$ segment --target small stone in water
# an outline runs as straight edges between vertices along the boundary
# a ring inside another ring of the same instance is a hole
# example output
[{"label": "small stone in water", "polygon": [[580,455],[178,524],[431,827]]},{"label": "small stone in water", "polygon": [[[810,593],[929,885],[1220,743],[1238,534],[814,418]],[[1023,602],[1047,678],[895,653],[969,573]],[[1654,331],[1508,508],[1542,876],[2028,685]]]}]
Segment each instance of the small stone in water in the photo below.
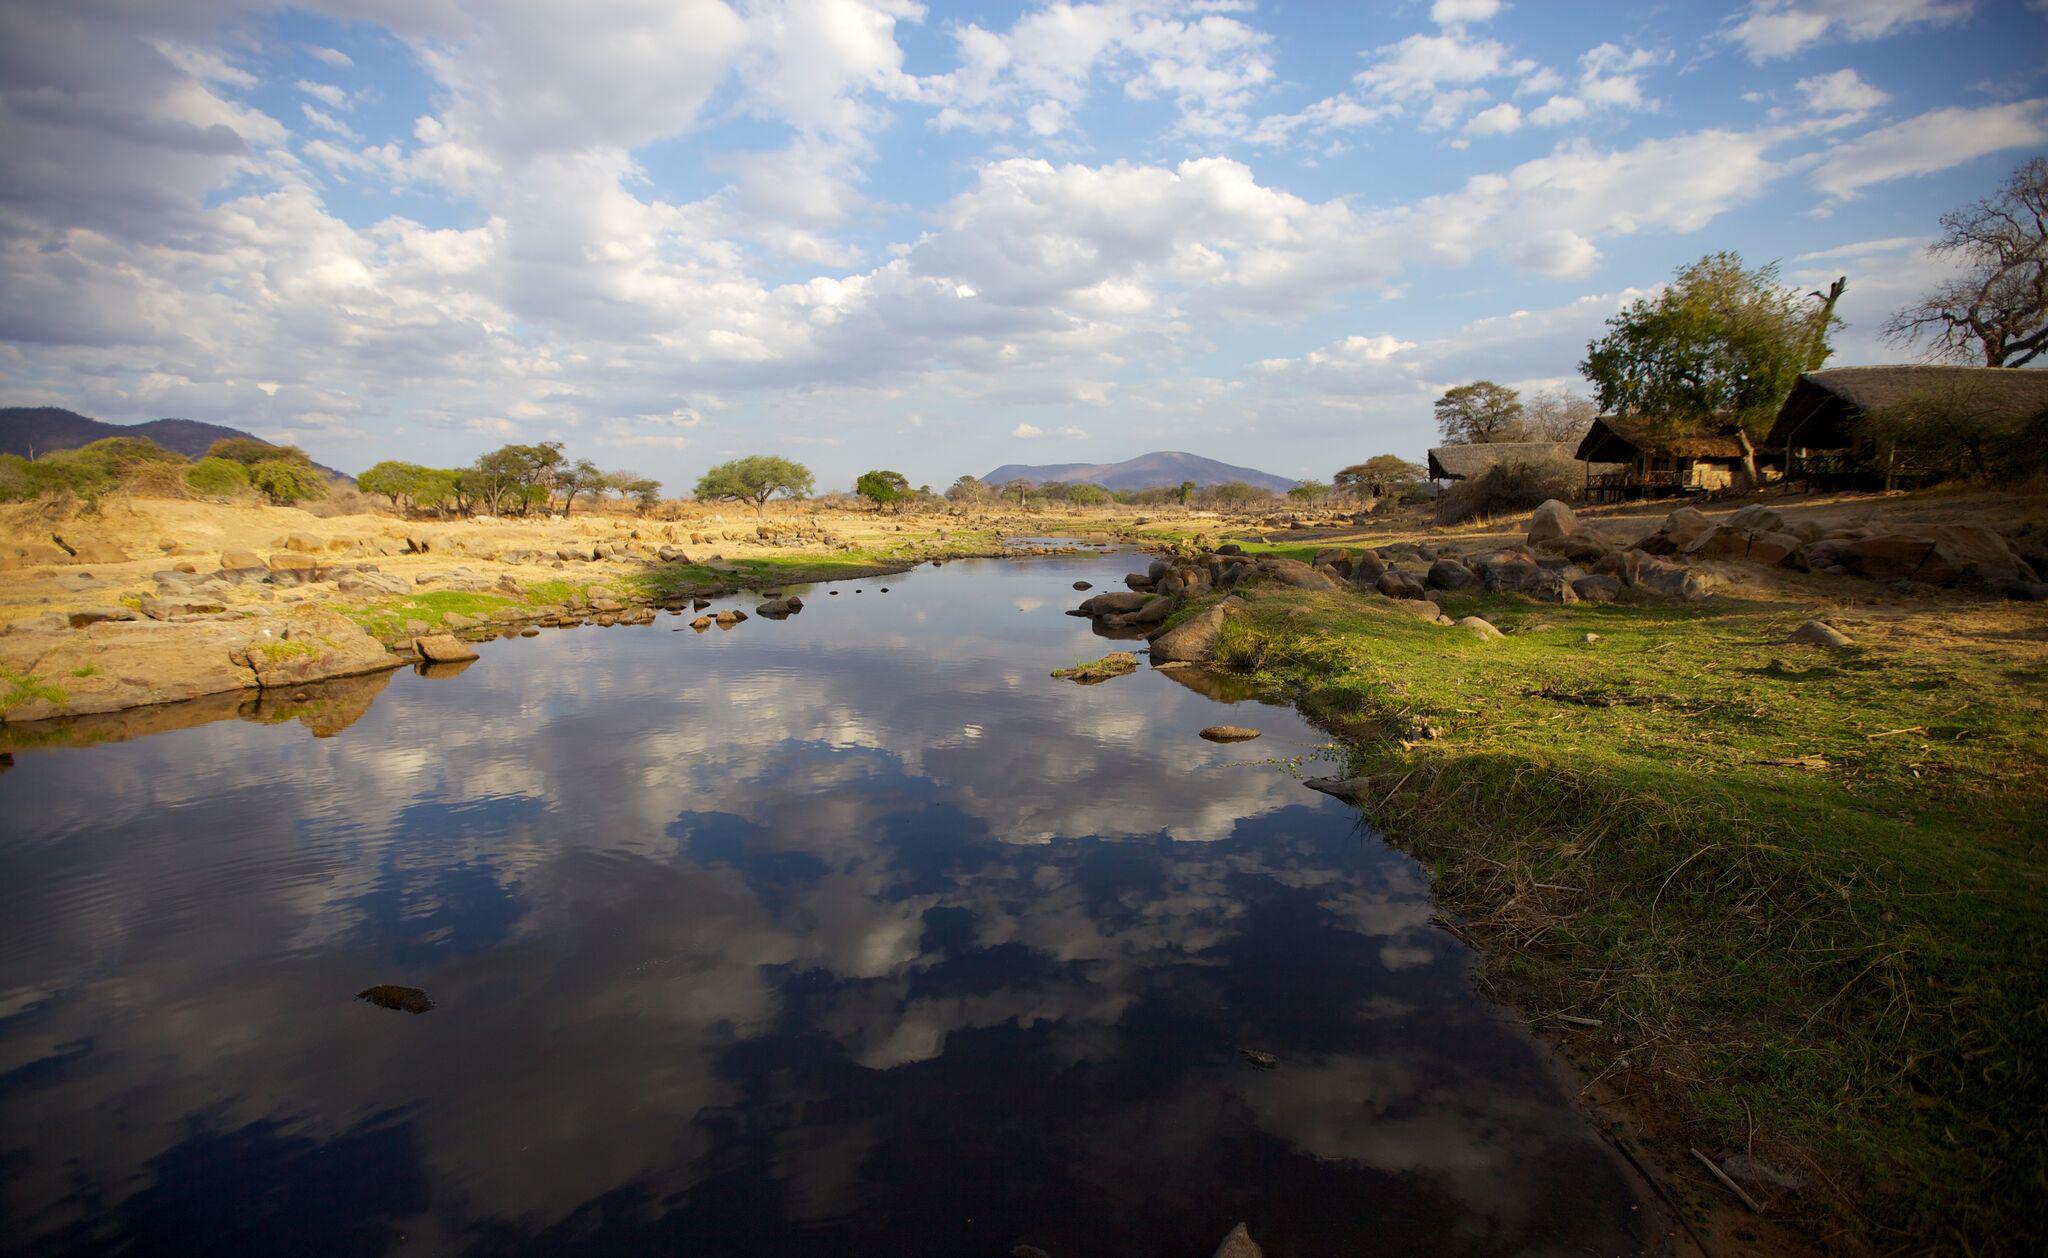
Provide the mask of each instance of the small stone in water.
[{"label": "small stone in water", "polygon": [[1213,742],[1233,742],[1260,738],[1260,731],[1246,727],[1218,725],[1204,728],[1200,732],[1200,737]]},{"label": "small stone in water", "polygon": [[433,1003],[422,989],[385,984],[378,984],[358,993],[358,998],[382,1008],[416,1014],[424,1013],[434,1008]]}]

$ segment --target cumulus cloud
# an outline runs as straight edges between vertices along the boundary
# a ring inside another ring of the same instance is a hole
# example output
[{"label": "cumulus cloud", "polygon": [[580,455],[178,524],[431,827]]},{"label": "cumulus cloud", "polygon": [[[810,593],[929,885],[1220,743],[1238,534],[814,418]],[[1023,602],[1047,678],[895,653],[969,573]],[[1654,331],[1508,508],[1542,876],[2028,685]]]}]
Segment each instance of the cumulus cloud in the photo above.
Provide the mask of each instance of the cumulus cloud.
[{"label": "cumulus cloud", "polygon": [[1812,172],[1813,184],[1833,199],[1854,198],[1863,188],[1903,177],[1923,175],[1943,170],[1991,153],[2037,146],[2048,141],[2048,98],[1992,106],[1941,108],[1855,137],[1830,149]]},{"label": "cumulus cloud", "polygon": [[1799,80],[1795,86],[1805,99],[1807,108],[1814,113],[1841,116],[1860,117],[1890,100],[1888,94],[1863,80],[1854,68],[1845,68],[1828,74],[1811,76]]},{"label": "cumulus cloud", "polygon": [[1918,25],[1950,23],[1966,18],[1974,8],[1974,0],[1752,0],[1742,17],[1730,27],[1730,37],[1744,48],[1753,62],[1786,57],[1830,37],[1863,42],[1884,37]]}]

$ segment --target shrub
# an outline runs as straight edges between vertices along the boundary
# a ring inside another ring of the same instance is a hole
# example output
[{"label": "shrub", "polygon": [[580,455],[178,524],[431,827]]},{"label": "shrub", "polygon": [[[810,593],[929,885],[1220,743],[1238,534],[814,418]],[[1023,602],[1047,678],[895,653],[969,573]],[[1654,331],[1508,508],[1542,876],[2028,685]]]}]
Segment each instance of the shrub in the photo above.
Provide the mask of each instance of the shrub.
[{"label": "shrub", "polygon": [[228,497],[248,491],[251,487],[250,475],[246,466],[239,462],[215,456],[206,456],[188,466],[183,473],[186,485],[194,492],[210,496]]},{"label": "shrub", "polygon": [[273,504],[284,505],[323,498],[328,495],[328,486],[324,477],[308,462],[304,462],[300,460],[285,458],[268,459],[251,464],[249,473],[252,485],[267,496]]},{"label": "shrub", "polygon": [[151,468],[172,467],[182,463],[182,457],[159,447],[145,438],[105,438],[78,448],[54,451],[32,461],[14,455],[0,456],[0,496],[10,500],[26,500],[47,493],[68,493],[89,502],[133,477],[147,477]]},{"label": "shrub", "polygon": [[1567,458],[1503,460],[1476,477],[1454,482],[1437,502],[1436,522],[1451,523],[1530,510],[1551,498],[1570,502],[1581,491],[1584,472],[1579,464]]}]

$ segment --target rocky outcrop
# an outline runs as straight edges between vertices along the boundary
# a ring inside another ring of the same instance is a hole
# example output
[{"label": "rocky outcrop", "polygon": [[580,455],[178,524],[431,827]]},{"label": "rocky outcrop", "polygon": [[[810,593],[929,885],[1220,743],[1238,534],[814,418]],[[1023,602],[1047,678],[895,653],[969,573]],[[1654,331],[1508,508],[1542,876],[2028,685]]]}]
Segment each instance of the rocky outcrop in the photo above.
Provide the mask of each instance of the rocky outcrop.
[{"label": "rocky outcrop", "polygon": [[100,622],[78,629],[0,635],[0,668],[25,681],[0,719],[16,722],[108,712],[260,687],[287,688],[326,678],[346,677],[389,669],[402,663],[356,623],[336,613],[307,609],[288,616],[172,621],[145,619]]},{"label": "rocky outcrop", "polygon": [[1223,626],[1229,617],[1242,611],[1245,605],[1241,599],[1232,596],[1198,614],[1151,642],[1150,655],[1154,664],[1170,662],[1203,662],[1213,659]]}]

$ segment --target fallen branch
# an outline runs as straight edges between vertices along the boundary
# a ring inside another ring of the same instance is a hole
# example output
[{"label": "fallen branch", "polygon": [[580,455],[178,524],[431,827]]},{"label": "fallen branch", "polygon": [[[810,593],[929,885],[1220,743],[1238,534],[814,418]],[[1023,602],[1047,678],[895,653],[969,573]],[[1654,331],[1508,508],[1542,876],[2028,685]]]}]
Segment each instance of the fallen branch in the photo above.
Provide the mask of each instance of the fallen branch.
[{"label": "fallen branch", "polygon": [[1713,1161],[1696,1148],[1692,1148],[1690,1153],[1709,1170],[1718,1181],[1732,1192],[1753,1212],[1760,1215],[1764,1214],[1763,1207]]}]

